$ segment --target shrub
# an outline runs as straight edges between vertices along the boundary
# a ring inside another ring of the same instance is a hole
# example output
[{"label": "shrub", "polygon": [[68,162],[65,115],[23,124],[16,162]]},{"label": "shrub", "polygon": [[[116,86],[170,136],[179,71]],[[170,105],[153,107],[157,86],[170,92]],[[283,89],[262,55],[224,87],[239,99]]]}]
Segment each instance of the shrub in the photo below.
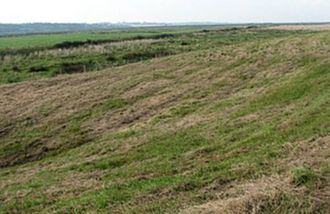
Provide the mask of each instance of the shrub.
[{"label": "shrub", "polygon": [[58,73],[64,74],[81,73],[86,71],[87,69],[86,65],[82,63],[62,63],[60,70]]},{"label": "shrub", "polygon": [[115,56],[111,55],[110,55],[108,56],[107,56],[106,60],[112,62],[118,61],[117,60],[117,58]]},{"label": "shrub", "polygon": [[68,49],[71,48],[82,46],[85,44],[86,44],[86,42],[80,41],[64,41],[66,42],[59,43],[55,45],[54,44],[54,48]]},{"label": "shrub", "polygon": [[159,39],[172,38],[176,36],[173,34],[162,34],[154,36],[154,39]]},{"label": "shrub", "polygon": [[29,68],[29,72],[44,72],[49,70],[47,67],[43,66],[33,66]]},{"label": "shrub", "polygon": [[20,72],[22,70],[17,66],[13,66],[12,69],[14,72]]},{"label": "shrub", "polygon": [[172,53],[168,51],[162,49],[158,49],[156,50],[149,50],[138,52],[132,52],[127,54],[123,56],[123,59],[127,61],[137,61],[149,59],[159,57],[171,55]]}]

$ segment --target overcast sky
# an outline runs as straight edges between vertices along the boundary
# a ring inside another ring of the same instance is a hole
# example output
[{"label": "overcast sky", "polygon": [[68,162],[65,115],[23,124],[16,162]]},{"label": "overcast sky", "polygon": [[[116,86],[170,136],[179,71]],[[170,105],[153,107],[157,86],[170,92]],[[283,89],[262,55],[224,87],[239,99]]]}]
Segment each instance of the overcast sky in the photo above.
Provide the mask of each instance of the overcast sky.
[{"label": "overcast sky", "polygon": [[87,22],[91,23],[100,22],[140,22],[144,21],[151,22],[201,22],[205,21],[222,22],[315,22],[330,21],[330,0],[3,0],[0,5],[0,23],[52,22]]}]

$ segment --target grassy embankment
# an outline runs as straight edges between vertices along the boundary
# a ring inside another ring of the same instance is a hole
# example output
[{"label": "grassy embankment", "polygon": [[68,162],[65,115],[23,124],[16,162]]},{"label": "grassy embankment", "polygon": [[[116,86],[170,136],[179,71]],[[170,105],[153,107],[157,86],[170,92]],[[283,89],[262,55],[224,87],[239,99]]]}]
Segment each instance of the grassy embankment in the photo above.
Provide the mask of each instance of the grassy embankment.
[{"label": "grassy embankment", "polygon": [[153,213],[173,212],[194,213],[204,212],[313,213],[325,213],[329,210],[330,88],[330,33],[259,31],[227,32],[217,31],[194,35],[198,47],[182,51],[174,55],[148,60],[95,72],[76,74],[0,86],[0,167],[0,213],[56,212]]}]

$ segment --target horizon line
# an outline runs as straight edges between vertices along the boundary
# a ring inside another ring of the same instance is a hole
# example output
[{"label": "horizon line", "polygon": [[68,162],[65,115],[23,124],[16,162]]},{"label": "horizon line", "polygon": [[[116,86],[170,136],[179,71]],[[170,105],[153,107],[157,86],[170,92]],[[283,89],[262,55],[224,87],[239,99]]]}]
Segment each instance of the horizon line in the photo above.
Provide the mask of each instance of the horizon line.
[{"label": "horizon line", "polygon": [[0,22],[1,25],[16,25],[41,24],[84,24],[88,25],[107,24],[111,24],[115,25],[124,24],[150,24],[173,25],[178,24],[176,25],[189,24],[208,24],[217,25],[217,24],[221,25],[242,24],[325,24],[330,23],[330,19],[329,21],[291,21],[283,22],[271,21],[259,22],[261,21],[253,22],[228,22],[206,21],[195,21],[173,22],[160,22],[138,21],[133,21],[111,22]]}]

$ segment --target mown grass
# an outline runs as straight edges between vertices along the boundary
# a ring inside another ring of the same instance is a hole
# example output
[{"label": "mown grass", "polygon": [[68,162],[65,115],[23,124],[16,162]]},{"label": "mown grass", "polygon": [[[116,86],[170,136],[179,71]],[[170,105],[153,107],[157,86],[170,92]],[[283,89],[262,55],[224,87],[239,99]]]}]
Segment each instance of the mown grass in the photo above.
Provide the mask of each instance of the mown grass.
[{"label": "mown grass", "polygon": [[[0,211],[5,213],[18,212],[73,212],[154,213],[176,213],[187,208],[219,200],[239,199],[231,193],[230,189],[243,184],[259,185],[255,181],[279,176],[278,184],[290,180],[285,186],[279,185],[276,193],[261,192],[265,196],[244,206],[247,212],[252,212],[255,206],[262,212],[326,213],[329,207],[324,196],[327,192],[329,175],[328,158],[324,149],[316,147],[308,152],[308,145],[330,135],[329,87],[330,75],[328,53],[319,49],[330,50],[330,43],[315,43],[315,41],[327,41],[329,32],[308,33],[264,31],[260,32],[224,32],[212,32],[199,38],[210,40],[193,51],[187,50],[180,54],[138,63],[91,74],[80,74],[56,79],[58,87],[53,85],[52,79],[3,86],[3,99],[7,98],[6,92],[21,87],[30,89],[31,95],[38,94],[42,103],[35,111],[26,113],[32,118],[38,118],[34,123],[24,122],[33,128],[22,126],[21,117],[26,116],[23,107],[16,104],[26,100],[28,107],[34,106],[27,96],[22,98],[22,91],[15,93],[3,108],[9,112],[15,111],[6,107],[18,106],[15,112],[3,117],[20,127],[0,136],[4,143],[0,144],[1,163],[6,163],[0,170],[0,190],[5,193],[0,196]],[[38,156],[34,151],[45,146],[52,146],[53,150],[44,152],[40,159],[26,158]],[[58,104],[60,110],[51,111],[49,104]],[[8,162],[5,157],[10,155],[15,162]],[[37,139],[41,140],[42,145],[32,143]],[[245,195],[243,190],[238,190],[238,196]],[[57,93],[45,92],[49,87]],[[68,94],[71,101],[62,101]],[[326,141],[323,146],[328,149]],[[294,148],[300,152],[293,153]]]}]

